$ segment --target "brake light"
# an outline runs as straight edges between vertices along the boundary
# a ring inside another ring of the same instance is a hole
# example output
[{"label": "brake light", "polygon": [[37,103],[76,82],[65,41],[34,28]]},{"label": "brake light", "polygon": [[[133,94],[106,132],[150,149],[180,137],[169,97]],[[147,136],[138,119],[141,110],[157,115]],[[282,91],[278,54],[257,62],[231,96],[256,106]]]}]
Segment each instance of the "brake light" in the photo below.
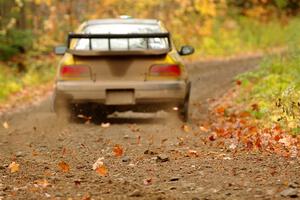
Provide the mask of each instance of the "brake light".
[{"label": "brake light", "polygon": [[181,70],[179,65],[175,64],[158,64],[160,65],[155,65],[151,66],[150,71],[150,75],[153,76],[174,76],[176,77],[181,75]]},{"label": "brake light", "polygon": [[67,66],[62,66],[61,71],[60,70],[61,74],[62,77],[71,78],[89,77],[90,77],[90,72],[89,67],[85,66],[71,65],[65,65]]}]

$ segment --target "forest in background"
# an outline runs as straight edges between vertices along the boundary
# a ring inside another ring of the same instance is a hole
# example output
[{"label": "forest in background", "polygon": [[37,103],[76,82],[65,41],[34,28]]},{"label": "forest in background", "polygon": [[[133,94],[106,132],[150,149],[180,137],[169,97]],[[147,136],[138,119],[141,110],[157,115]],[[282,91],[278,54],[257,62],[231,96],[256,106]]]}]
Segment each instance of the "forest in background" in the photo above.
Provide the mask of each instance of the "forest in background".
[{"label": "forest in background", "polygon": [[[7,60],[17,54],[32,49],[40,51],[49,51],[55,44],[63,42],[67,33],[73,30],[82,22],[87,19],[104,18],[115,18],[121,15],[129,15],[138,18],[156,18],[162,20],[173,34],[173,36],[177,44],[189,43],[195,45],[205,55],[213,54],[220,55],[226,53],[214,46],[220,45],[220,40],[224,48],[232,48],[232,54],[239,50],[237,46],[242,46],[241,41],[237,41],[241,36],[244,41],[252,40],[250,44],[245,44],[247,50],[253,50],[257,47],[265,47],[279,45],[284,42],[279,39],[269,38],[262,37],[272,37],[270,32],[269,36],[265,36],[266,33],[260,28],[260,24],[264,24],[262,27],[269,26],[269,32],[278,31],[280,35],[281,26],[288,27],[291,16],[295,16],[299,13],[300,2],[296,0],[189,0],[182,1],[180,0],[141,0],[137,1],[127,0],[67,0],[63,1],[55,0],[0,0],[0,60]],[[257,37],[255,31],[260,31],[260,37],[267,41],[263,41]],[[285,39],[282,35],[276,36]],[[230,38],[234,36],[235,34],[237,38]],[[243,32],[240,37],[239,32]]]},{"label": "forest in background", "polygon": [[67,33],[74,30],[82,22],[89,19],[104,18],[115,18],[121,15],[129,15],[136,18],[156,18],[162,20],[172,34],[177,47],[184,44],[192,44],[196,49],[195,59],[223,57],[283,47],[300,44],[300,19],[298,15],[300,8],[300,2],[296,0],[180,0],[68,0],[61,1],[57,0],[0,0],[0,88],[0,101],[6,99],[9,95],[33,86],[41,85],[52,80],[54,76],[56,62],[59,58],[54,56],[52,52],[54,46],[65,42]]}]

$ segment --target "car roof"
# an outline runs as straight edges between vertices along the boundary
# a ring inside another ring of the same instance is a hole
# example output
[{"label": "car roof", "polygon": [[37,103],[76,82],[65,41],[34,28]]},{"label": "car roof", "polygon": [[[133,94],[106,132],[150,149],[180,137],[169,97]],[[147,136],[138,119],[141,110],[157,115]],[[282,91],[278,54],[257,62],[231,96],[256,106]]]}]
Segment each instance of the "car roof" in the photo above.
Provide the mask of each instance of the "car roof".
[{"label": "car roof", "polygon": [[131,19],[101,19],[91,20],[87,21],[86,25],[88,26],[92,25],[105,24],[140,24],[155,25],[159,25],[160,21],[156,19],[135,19],[129,18]]}]

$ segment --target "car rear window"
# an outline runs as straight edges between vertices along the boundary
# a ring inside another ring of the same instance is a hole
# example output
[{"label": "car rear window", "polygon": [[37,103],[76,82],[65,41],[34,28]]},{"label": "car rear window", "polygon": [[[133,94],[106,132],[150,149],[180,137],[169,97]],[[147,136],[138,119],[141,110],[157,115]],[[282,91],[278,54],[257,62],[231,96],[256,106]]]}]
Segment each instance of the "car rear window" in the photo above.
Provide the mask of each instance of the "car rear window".
[{"label": "car rear window", "polygon": [[[168,43],[167,38],[157,38],[153,37],[148,39],[150,41],[147,48],[147,39],[145,38],[116,39],[110,39],[110,49],[109,48],[109,39],[91,39],[91,44],[92,50],[135,50],[156,49],[164,49],[168,48]],[[163,33],[159,25],[137,24],[98,24],[96,25],[92,25],[88,26],[84,29],[83,33],[92,34],[123,34],[140,33],[144,34],[145,33]],[[75,48],[77,50],[90,50],[89,39],[79,39]]]}]

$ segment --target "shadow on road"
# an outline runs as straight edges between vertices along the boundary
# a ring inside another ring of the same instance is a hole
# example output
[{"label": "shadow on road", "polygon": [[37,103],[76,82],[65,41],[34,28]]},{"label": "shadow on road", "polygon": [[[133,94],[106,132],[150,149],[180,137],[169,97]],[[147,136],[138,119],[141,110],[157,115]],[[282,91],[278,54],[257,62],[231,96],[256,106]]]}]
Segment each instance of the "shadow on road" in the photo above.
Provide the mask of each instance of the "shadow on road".
[{"label": "shadow on road", "polygon": [[87,116],[89,117],[82,115],[77,115],[77,117],[71,121],[73,122],[71,123],[80,123],[78,124],[91,123],[96,125],[107,124],[159,124],[166,124],[170,119],[176,118],[177,113],[170,112],[168,113],[162,111],[155,113],[144,113],[138,112],[140,113],[128,111],[130,112],[116,112],[110,115],[106,116],[101,115],[101,113],[92,113],[94,114]]}]

